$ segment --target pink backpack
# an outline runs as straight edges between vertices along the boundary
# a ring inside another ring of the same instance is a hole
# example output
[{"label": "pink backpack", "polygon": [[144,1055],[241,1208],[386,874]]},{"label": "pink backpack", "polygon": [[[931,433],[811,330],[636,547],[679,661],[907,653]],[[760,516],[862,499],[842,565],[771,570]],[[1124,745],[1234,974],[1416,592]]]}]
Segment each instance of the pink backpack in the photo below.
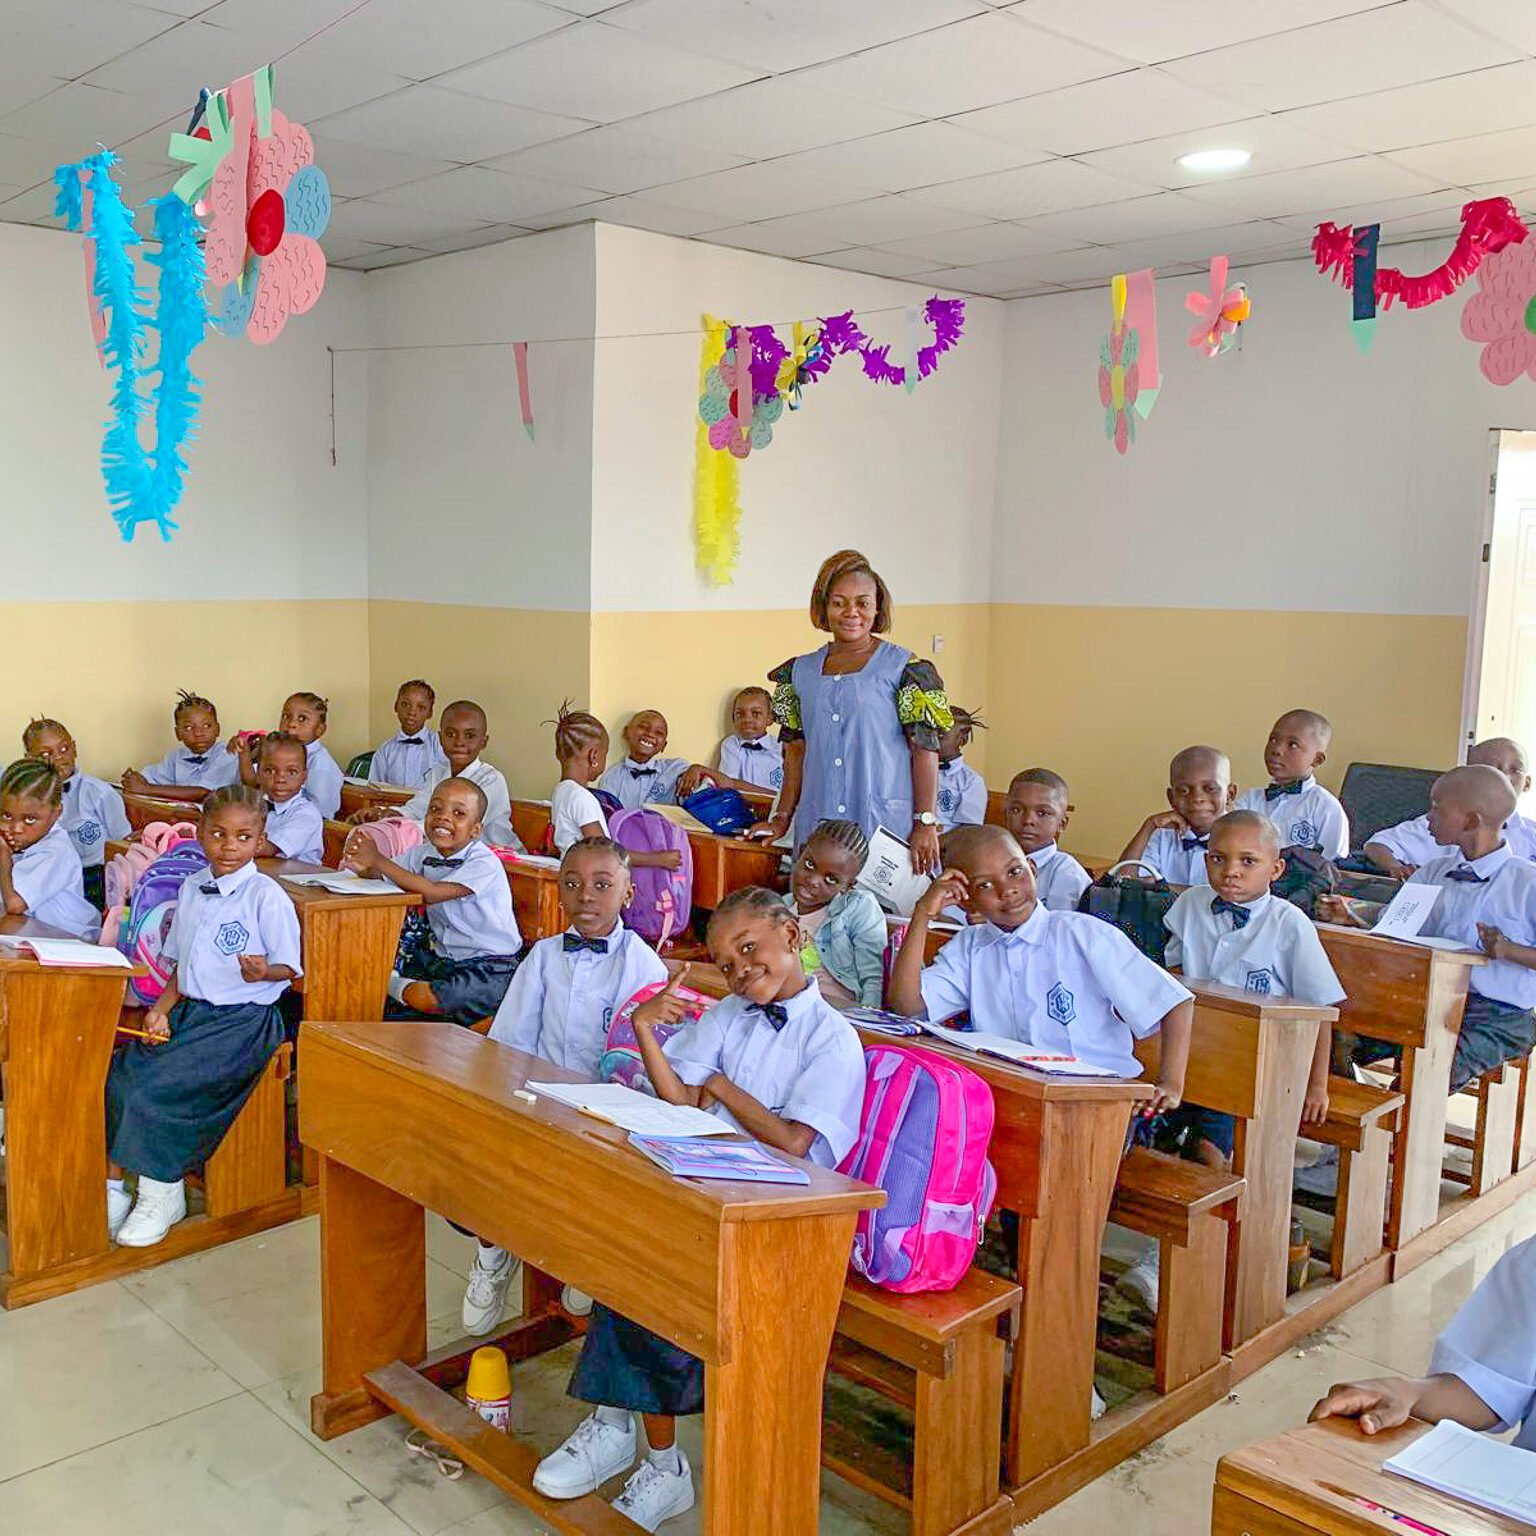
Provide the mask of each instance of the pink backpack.
[{"label": "pink backpack", "polygon": [[669,936],[687,925],[692,912],[693,868],[691,846],[682,827],[656,811],[638,808],[620,811],[609,816],[609,835],[624,848],[637,852],[678,851],[681,856],[681,866],[676,872],[654,867],[633,869],[634,898],[622,914],[623,923],[659,950]]},{"label": "pink backpack", "polygon": [[99,943],[111,947],[117,945],[122,922],[132,894],[140,879],[162,854],[186,842],[197,842],[199,830],[194,822],[160,823],[147,824],[131,841],[125,850],[108,861],[103,871],[105,916]]},{"label": "pink backpack", "polygon": [[420,844],[425,838],[420,823],[400,817],[393,817],[363,824],[355,829],[374,841],[383,855],[393,861],[409,849]]},{"label": "pink backpack", "polygon": [[997,1177],[987,1155],[995,1116],[991,1088],[974,1072],[943,1054],[905,1046],[878,1044],[865,1049],[866,1085],[858,1141],[837,1171],[883,1188],[888,1196],[885,1208],[858,1214],[851,1267],[870,1282],[898,1293],[953,1289],[969,1270],[997,1192]]},{"label": "pink backpack", "polygon": [[[632,1020],[636,1008],[664,990],[668,982],[655,982],[642,987],[617,1010],[609,1024],[604,1051],[599,1063],[598,1076],[603,1081],[613,1081],[641,1091],[651,1091]],[[684,985],[675,994],[687,1005],[687,1023],[692,1023],[716,1003],[716,999]],[[653,1026],[657,1042],[663,1045],[684,1027],[685,1023],[674,1025],[660,1024]]]}]

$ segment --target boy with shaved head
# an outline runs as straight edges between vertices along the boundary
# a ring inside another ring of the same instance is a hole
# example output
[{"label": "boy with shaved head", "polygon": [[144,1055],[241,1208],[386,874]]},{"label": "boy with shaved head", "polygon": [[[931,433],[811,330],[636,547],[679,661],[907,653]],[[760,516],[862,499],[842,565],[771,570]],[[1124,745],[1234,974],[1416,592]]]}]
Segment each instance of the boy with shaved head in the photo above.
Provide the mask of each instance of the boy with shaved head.
[{"label": "boy with shaved head", "polygon": [[1212,827],[1231,808],[1237,795],[1227,754],[1212,746],[1197,745],[1185,748],[1170,761],[1167,794],[1168,809],[1150,815],[1119,856],[1122,861],[1137,860],[1153,866],[1168,883],[1177,886],[1196,886],[1205,883],[1205,854]]},{"label": "boy with shaved head", "polygon": [[[1455,854],[1455,848],[1437,846],[1429,830],[1427,814],[1379,831],[1364,847],[1364,854],[1375,866],[1398,879],[1406,879],[1420,866],[1434,858]],[[1476,744],[1467,752],[1467,764],[1492,767],[1508,779],[1518,800],[1532,786],[1524,747],[1509,737],[1492,737]],[[1516,811],[1504,827],[1505,840],[1517,858],[1536,862],[1536,823]]]},{"label": "boy with shaved head", "polygon": [[1237,809],[1256,811],[1272,820],[1279,830],[1282,847],[1320,848],[1329,859],[1344,858],[1350,850],[1348,821],[1341,802],[1315,779],[1315,770],[1325,762],[1332,732],[1330,721],[1315,710],[1293,709],[1280,716],[1270,731],[1263,756],[1271,781],[1266,787],[1249,790],[1237,801]]},{"label": "boy with shaved head", "polygon": [[[1455,848],[1451,855],[1430,859],[1412,874],[1411,883],[1440,886],[1440,893],[1422,931],[1428,936],[1447,938],[1487,954],[1492,963],[1471,970],[1467,1002],[1451,1067],[1450,1088],[1457,1091],[1473,1078],[1531,1050],[1536,1037],[1536,864],[1517,858],[1505,840],[1503,828],[1515,809],[1515,791],[1509,779],[1490,765],[1478,764],[1452,769],[1432,787],[1428,826],[1436,846]],[[1362,916],[1346,898],[1328,897],[1318,901],[1318,919],[1367,926]]]}]

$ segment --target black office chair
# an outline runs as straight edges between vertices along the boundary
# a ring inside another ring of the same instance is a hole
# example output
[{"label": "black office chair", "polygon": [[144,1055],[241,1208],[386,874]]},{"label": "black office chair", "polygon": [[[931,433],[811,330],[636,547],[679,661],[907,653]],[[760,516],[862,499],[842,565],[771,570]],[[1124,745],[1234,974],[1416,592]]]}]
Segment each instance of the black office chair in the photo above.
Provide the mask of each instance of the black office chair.
[{"label": "black office chair", "polygon": [[1339,796],[1349,821],[1352,850],[1359,851],[1380,830],[1427,813],[1430,789],[1443,770],[1354,762],[1346,770]]}]

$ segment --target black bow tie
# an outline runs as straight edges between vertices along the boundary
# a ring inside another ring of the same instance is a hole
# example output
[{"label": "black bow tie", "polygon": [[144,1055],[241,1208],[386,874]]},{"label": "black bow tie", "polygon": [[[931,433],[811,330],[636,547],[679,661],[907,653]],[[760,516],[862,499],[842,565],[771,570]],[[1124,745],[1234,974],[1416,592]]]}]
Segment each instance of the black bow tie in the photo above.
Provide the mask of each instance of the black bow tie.
[{"label": "black bow tie", "polygon": [[72,779],[66,779],[62,786],[63,793],[68,794],[75,786],[75,781]]},{"label": "black bow tie", "polygon": [[1303,791],[1304,785],[1302,781],[1283,785],[1271,784],[1265,788],[1265,801],[1271,801],[1289,795],[1299,796]]},{"label": "black bow tie", "polygon": [[756,752],[761,752],[767,750],[765,744],[760,741],[741,741],[740,746],[743,751]]},{"label": "black bow tie", "polygon": [[424,867],[432,867],[450,869],[456,869],[462,866],[464,858],[443,858],[427,856],[423,860]]},{"label": "black bow tie", "polygon": [[769,1002],[761,1005],[752,1005],[752,1009],[762,1014],[770,1023],[776,1031],[782,1030],[788,1021],[788,1010],[783,1004],[775,1002]]},{"label": "black bow tie", "polygon": [[1254,914],[1247,908],[1218,896],[1211,902],[1211,911],[1218,916],[1224,912],[1231,915],[1235,930],[1242,930]]},{"label": "black bow tie", "polygon": [[606,955],[608,951],[608,940],[604,938],[590,938],[567,932],[563,937],[563,953],[587,951],[600,955]]},{"label": "black bow tie", "polygon": [[649,776],[656,776],[658,771],[654,768],[649,768],[630,766],[628,770],[630,774],[633,778],[639,778]]},{"label": "black bow tie", "polygon": [[425,744],[422,737],[401,737],[398,744],[410,746],[417,746]]},{"label": "black bow tie", "polygon": [[1445,878],[1451,881],[1466,883],[1488,884],[1490,877],[1480,875],[1468,865],[1465,865],[1448,871]]},{"label": "black bow tie", "polygon": [[199,890],[202,894],[210,896],[220,896],[223,894],[216,883],[200,885]]},{"label": "black bow tie", "polygon": [[189,754],[184,760],[190,764],[200,766],[206,763],[207,759],[207,755],[193,755]]},{"label": "black bow tie", "polygon": [[1185,836],[1181,838],[1181,846],[1184,852],[1191,851],[1197,848],[1206,848],[1209,843],[1209,834],[1205,836]]}]

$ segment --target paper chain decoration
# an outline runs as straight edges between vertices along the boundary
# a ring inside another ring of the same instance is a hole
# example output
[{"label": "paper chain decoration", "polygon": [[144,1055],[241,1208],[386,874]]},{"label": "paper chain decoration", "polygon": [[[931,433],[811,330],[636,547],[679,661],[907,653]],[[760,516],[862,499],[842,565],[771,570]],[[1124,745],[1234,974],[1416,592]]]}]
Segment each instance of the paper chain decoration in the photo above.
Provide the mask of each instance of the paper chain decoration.
[{"label": "paper chain decoration", "polygon": [[1408,275],[1395,268],[1378,268],[1377,259],[1380,226],[1376,224],[1354,228],[1325,222],[1319,226],[1311,246],[1318,271],[1353,290],[1353,325],[1361,350],[1369,348],[1379,307],[1386,310],[1399,298],[1408,309],[1418,309],[1448,297],[1477,270],[1484,258],[1526,240],[1527,229],[1507,197],[1470,201],[1461,210],[1462,227],[1447,261],[1423,275]]},{"label": "paper chain decoration", "polygon": [[[144,259],[161,270],[154,318],[142,313],[143,295],[136,281],[131,247],[142,244],[110,170],[117,158],[106,150],[77,164],[60,166],[55,173],[56,211],[71,230],[85,232],[87,282],[92,329],[103,366],[115,372],[111,417],[102,443],[101,462],[109,503],[124,540],[131,541],[139,523],[154,522],[165,540],[176,526],[171,516],[181,497],[186,466],[180,450],[195,431],[198,396],[190,359],[205,335],[204,262],[196,220],[188,206],[172,194],[153,201],[155,225],[162,249]],[[158,369],[161,381],[155,399],[156,448],[152,464],[139,439],[138,426],[147,404],[141,389],[145,327],[159,331]]]},{"label": "paper chain decoration", "polygon": [[1135,440],[1135,410],[1140,388],[1138,358],[1140,347],[1138,330],[1126,322],[1127,280],[1123,274],[1115,277],[1111,282],[1112,324],[1110,333],[1101,341],[1098,377],[1100,401],[1105,410],[1105,433],[1113,442],[1117,452],[1124,455]]},{"label": "paper chain decoration", "polygon": [[1227,284],[1229,257],[1219,256],[1211,259],[1208,292],[1191,292],[1186,296],[1185,307],[1200,320],[1188,336],[1189,346],[1203,349],[1209,359],[1229,350],[1238,340],[1240,329],[1251,315],[1251,303],[1245,283]]}]

